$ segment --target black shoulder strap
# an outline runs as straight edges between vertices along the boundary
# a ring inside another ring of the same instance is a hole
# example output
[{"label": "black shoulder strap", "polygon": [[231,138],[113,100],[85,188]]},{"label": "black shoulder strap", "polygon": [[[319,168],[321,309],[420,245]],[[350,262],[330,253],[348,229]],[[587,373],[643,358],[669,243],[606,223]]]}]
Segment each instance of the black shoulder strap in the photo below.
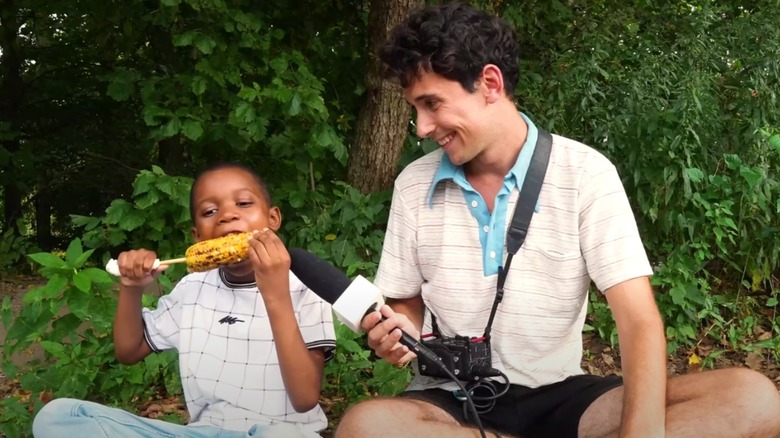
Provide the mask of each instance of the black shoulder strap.
[{"label": "black shoulder strap", "polygon": [[509,255],[507,261],[506,271],[508,269],[511,256],[515,254],[524,243],[533,213],[537,204],[539,194],[543,183],[551,152],[552,138],[550,133],[538,128],[538,137],[534,152],[521,189],[510,227],[507,233],[507,238],[506,242]]},{"label": "black shoulder strap", "polygon": [[[508,253],[505,265],[499,268],[497,283],[497,291],[484,335],[488,340],[497,308],[503,298],[504,290],[504,285],[512,259],[524,242],[538,199],[547,169],[552,146],[552,137],[549,132],[538,128],[538,134],[534,152],[526,174],[507,234],[506,242]],[[438,326],[436,322],[435,315],[431,314],[433,333],[438,335]]]},{"label": "black shoulder strap", "polygon": [[534,152],[517,201],[511,223],[507,233],[506,243],[508,252],[505,265],[499,267],[496,294],[484,335],[488,340],[498,306],[504,297],[504,286],[511,263],[513,257],[524,243],[537,202],[547,169],[552,145],[552,137],[550,133],[542,129],[538,129],[538,136]]}]

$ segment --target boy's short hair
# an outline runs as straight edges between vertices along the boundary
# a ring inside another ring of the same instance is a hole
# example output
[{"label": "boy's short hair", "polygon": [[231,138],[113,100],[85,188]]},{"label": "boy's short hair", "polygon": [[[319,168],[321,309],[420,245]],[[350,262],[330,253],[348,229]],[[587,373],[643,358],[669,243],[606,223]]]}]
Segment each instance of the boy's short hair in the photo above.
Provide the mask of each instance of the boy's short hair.
[{"label": "boy's short hair", "polygon": [[459,83],[470,92],[476,92],[475,84],[486,64],[494,64],[501,70],[504,80],[504,90],[507,96],[512,96],[519,79],[519,49],[515,31],[504,20],[460,3],[449,3],[442,5],[428,6],[414,11],[402,22],[393,29],[385,45],[380,51],[380,57],[385,65],[387,75],[398,80],[404,89],[423,72],[432,72]]},{"label": "boy's short hair", "polygon": [[191,186],[189,202],[191,221],[195,222],[195,189],[197,185],[205,174],[215,171],[225,169],[238,169],[250,174],[257,184],[264,199],[269,207],[272,206],[272,198],[265,182],[255,170],[241,163],[235,162],[219,162],[208,166],[200,171],[195,177]]}]

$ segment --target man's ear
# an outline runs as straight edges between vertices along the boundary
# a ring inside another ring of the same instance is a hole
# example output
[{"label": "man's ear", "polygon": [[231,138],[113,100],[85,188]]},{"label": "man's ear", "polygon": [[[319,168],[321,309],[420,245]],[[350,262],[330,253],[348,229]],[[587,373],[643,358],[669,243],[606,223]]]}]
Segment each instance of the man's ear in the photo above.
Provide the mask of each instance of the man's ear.
[{"label": "man's ear", "polygon": [[505,97],[503,75],[500,69],[495,64],[488,64],[483,67],[481,78],[481,84],[483,88],[483,92],[486,98],[488,103],[495,103],[501,98]]},{"label": "man's ear", "polygon": [[275,232],[279,230],[281,226],[282,219],[282,215],[280,210],[277,206],[272,206],[269,210],[269,228]]}]

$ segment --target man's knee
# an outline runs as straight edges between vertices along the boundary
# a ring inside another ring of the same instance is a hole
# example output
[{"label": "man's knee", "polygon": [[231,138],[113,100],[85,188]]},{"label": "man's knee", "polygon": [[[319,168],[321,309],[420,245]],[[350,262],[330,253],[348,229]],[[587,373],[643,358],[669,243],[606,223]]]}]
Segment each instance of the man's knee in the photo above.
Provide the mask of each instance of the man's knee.
[{"label": "man's knee", "polygon": [[346,410],[339,423],[339,429],[350,427],[360,427],[363,425],[374,423],[381,418],[393,414],[387,405],[388,399],[379,399],[371,399],[357,403],[351,406]]},{"label": "man's knee", "polygon": [[335,437],[342,438],[360,436],[370,436],[369,431],[382,431],[395,430],[406,421],[414,419],[417,415],[418,408],[413,401],[396,398],[375,398],[355,404],[348,408],[342,417],[336,430]]},{"label": "man's knee", "polygon": [[759,372],[742,368],[736,368],[728,371],[730,375],[727,381],[730,383],[731,389],[742,401],[743,405],[748,405],[747,407],[775,408],[775,413],[780,407],[780,395],[774,383],[768,378]]}]

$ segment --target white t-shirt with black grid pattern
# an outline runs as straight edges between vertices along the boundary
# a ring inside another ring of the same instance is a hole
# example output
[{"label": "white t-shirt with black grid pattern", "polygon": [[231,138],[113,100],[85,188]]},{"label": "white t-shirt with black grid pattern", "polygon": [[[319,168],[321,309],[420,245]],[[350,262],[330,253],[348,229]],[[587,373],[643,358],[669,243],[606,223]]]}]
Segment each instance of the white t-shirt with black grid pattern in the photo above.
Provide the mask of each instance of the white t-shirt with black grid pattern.
[{"label": "white t-shirt with black grid pattern", "polygon": [[[524,244],[514,257],[506,280],[504,297],[497,310],[491,333],[492,366],[505,373],[512,383],[534,388],[561,381],[570,376],[582,374],[582,334],[591,280],[601,292],[626,280],[651,275],[652,271],[636,226],[636,222],[615,166],[599,152],[576,141],[554,135],[549,165],[539,197],[539,211],[534,214]],[[431,311],[443,335],[482,336],[495,298],[497,275],[484,275],[480,233],[484,232],[471,213],[460,186],[450,179],[438,182],[429,204],[431,185],[444,153],[438,149],[417,160],[405,168],[395,182],[390,215],[375,283],[386,297],[404,299],[421,295],[427,310],[422,333],[431,333]],[[421,389],[430,387],[457,388],[453,382],[416,375],[409,389]],[[504,229],[508,229],[520,191],[515,188],[510,196]]]},{"label": "white t-shirt with black grid pattern", "polygon": [[[229,430],[246,431],[256,424],[270,424],[280,422],[296,424],[309,436],[318,436],[317,432],[327,427],[327,418],[319,405],[307,412],[299,413],[292,406],[283,382],[267,311],[256,284],[233,284],[226,280],[218,268],[206,272],[189,274],[182,279],[168,295],[161,297],[155,310],[143,309],[146,340],[154,352],[175,348],[179,355],[179,365],[185,398],[190,417],[190,425],[207,424]],[[321,348],[325,350],[326,361],[332,357],[336,344],[331,306],[308,289],[294,274],[290,273],[290,290],[294,312],[304,341],[309,349]]]}]

